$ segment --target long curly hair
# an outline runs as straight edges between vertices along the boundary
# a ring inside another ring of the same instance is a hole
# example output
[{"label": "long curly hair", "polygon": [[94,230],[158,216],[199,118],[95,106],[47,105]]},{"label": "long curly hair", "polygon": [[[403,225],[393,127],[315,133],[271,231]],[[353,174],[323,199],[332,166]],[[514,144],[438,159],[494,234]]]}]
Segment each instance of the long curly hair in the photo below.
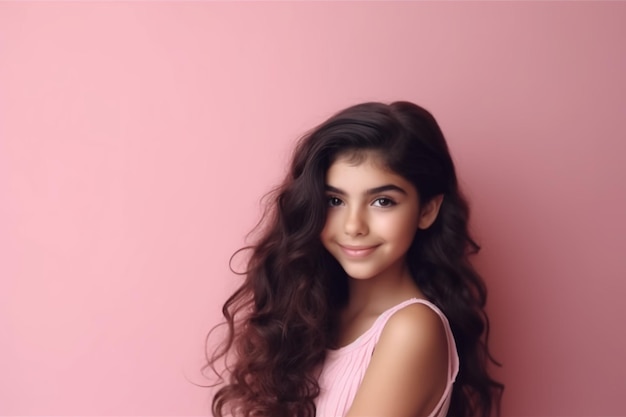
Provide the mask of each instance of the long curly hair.
[{"label": "long curly hair", "polygon": [[[335,347],[332,337],[338,313],[348,300],[348,277],[336,260],[323,247],[320,237],[326,218],[325,174],[337,157],[373,151],[382,158],[387,168],[409,180],[417,188],[421,205],[440,194],[444,195],[438,217],[428,229],[418,230],[407,255],[410,270],[417,285],[427,298],[441,309],[449,320],[460,360],[460,369],[454,385],[449,412],[450,416],[489,416],[494,410],[498,412],[504,386],[489,375],[489,363],[497,364],[488,349],[489,321],[484,309],[487,296],[485,284],[467,258],[480,249],[468,232],[468,205],[459,188],[454,166],[441,129],[428,111],[410,102],[396,102],[389,104],[371,102],[352,106],[338,113],[308,133],[298,142],[289,171],[283,183],[270,194],[269,205],[260,225],[260,234],[254,245],[243,249],[251,250],[243,283],[225,303],[222,310],[227,328],[226,340],[208,357],[206,367],[226,376],[213,398],[212,409],[215,416],[233,415],[238,416],[315,417],[314,400],[321,390],[315,377],[324,360],[327,349]],[[225,371],[216,371],[216,364],[222,360],[227,363]]]}]

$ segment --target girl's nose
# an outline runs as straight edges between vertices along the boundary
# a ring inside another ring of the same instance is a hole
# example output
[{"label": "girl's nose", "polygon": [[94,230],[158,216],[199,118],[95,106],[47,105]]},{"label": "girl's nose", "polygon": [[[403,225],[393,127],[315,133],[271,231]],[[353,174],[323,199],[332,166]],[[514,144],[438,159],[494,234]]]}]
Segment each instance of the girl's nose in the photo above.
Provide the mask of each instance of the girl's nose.
[{"label": "girl's nose", "polygon": [[366,235],[369,231],[365,214],[360,209],[356,208],[355,209],[347,210],[347,213],[344,226],[344,231],[346,235],[353,236]]}]

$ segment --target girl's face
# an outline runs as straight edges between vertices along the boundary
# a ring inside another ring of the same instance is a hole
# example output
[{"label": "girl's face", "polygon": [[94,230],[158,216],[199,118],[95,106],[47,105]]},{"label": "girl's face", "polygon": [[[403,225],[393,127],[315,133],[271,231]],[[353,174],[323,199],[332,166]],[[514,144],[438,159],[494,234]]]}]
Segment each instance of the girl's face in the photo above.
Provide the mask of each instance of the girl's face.
[{"label": "girl's face", "polygon": [[408,180],[384,168],[375,155],[370,153],[362,161],[355,163],[349,159],[340,157],[329,168],[326,175],[326,184],[328,207],[327,218],[321,237],[323,245],[338,261],[349,276],[355,279],[368,279],[399,274],[405,272],[405,257],[418,228],[426,228],[435,220],[439,206],[436,201],[421,208],[417,191]]}]

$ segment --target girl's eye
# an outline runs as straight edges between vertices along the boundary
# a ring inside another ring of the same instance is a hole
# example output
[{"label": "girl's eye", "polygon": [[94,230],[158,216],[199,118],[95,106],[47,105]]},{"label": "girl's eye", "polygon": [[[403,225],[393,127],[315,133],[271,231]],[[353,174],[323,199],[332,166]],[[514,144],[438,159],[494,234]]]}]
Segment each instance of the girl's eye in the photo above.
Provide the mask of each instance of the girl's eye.
[{"label": "girl's eye", "polygon": [[390,207],[396,204],[395,203],[392,199],[381,197],[383,198],[379,198],[374,201],[374,205],[380,207]]},{"label": "girl's eye", "polygon": [[328,200],[328,204],[331,208],[332,207],[340,206],[342,203],[341,199],[340,199],[336,197],[329,197]]}]

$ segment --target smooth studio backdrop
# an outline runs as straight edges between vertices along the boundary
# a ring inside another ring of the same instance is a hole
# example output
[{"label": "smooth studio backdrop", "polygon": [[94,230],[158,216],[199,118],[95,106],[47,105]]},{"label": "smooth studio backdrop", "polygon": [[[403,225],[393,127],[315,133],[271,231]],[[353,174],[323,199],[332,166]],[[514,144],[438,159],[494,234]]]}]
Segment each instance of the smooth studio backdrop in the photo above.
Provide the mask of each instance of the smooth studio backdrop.
[{"label": "smooth studio backdrop", "polygon": [[1,2],[0,15],[0,415],[210,415],[208,392],[188,382],[205,383],[200,374],[205,333],[220,320],[220,306],[239,279],[228,270],[228,260],[258,219],[260,197],[281,179],[295,139],[340,108],[362,101],[412,100],[432,110],[445,132],[474,212],[472,227],[483,249],[476,261],[489,286],[493,353],[505,366],[493,371],[506,385],[503,415],[546,416],[624,415],[625,353],[626,200],[624,182],[626,175],[626,2],[253,2]]}]

